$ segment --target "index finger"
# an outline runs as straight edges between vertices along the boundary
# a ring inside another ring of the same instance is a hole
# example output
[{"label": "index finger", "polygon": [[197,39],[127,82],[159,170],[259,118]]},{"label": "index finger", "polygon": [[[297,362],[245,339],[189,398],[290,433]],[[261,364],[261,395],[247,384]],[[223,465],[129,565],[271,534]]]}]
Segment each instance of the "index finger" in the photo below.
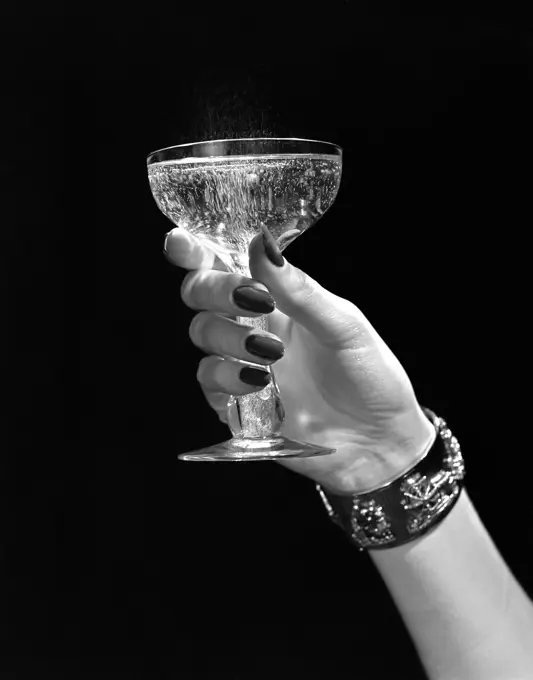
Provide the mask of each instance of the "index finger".
[{"label": "index finger", "polygon": [[190,270],[203,269],[225,269],[224,266],[211,248],[181,227],[177,227],[167,233],[163,249],[165,255],[171,264]]}]

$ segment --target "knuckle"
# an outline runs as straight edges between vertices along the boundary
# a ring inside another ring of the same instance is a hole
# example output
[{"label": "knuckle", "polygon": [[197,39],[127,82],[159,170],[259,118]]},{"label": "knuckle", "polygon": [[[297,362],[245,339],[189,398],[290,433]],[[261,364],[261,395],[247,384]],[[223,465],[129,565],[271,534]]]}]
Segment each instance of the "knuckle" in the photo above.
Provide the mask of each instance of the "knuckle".
[{"label": "knuckle", "polygon": [[197,381],[198,381],[202,386],[204,381],[203,380],[205,369],[205,358],[201,360],[200,361],[198,365],[196,376]]},{"label": "knuckle", "polygon": [[184,303],[189,307],[193,309],[213,310],[217,308],[216,301],[218,292],[221,285],[217,277],[213,277],[213,271],[205,269],[188,273],[184,279],[181,286],[181,296]]},{"label": "knuckle", "polygon": [[197,371],[197,381],[206,389],[212,389],[213,381],[213,376],[216,366],[219,361],[218,357],[211,355],[202,359],[199,363]]},{"label": "knuckle", "polygon": [[196,345],[202,345],[202,335],[205,324],[208,318],[210,313],[205,311],[202,311],[195,315],[191,322],[189,326],[189,336],[191,341]]},{"label": "knuckle", "polygon": [[309,300],[316,292],[316,287],[312,279],[300,269],[295,269],[294,274],[294,293],[300,300],[305,301]]},{"label": "knuckle", "polygon": [[209,404],[217,414],[221,422],[227,423],[227,413],[230,397],[229,393],[211,390],[205,390],[204,393]]},{"label": "knuckle", "polygon": [[194,287],[195,279],[197,272],[193,271],[194,272],[190,272],[185,276],[181,285],[180,293],[182,300],[187,306],[192,307],[192,302],[191,298],[192,288]]}]

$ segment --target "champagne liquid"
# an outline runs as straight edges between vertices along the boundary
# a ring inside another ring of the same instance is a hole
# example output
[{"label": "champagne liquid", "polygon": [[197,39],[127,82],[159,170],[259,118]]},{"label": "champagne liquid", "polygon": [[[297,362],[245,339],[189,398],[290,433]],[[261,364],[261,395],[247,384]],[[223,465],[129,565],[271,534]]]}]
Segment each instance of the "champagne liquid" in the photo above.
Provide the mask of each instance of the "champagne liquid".
[{"label": "champagne liquid", "polygon": [[341,181],[341,158],[331,155],[295,155],[280,155],[233,156],[212,158],[182,159],[151,164],[148,168],[151,190],[159,208],[174,224],[185,229],[207,243],[216,253],[230,271],[246,274],[248,270],[248,247],[252,239],[260,230],[263,223],[267,225],[282,250],[293,240],[321,218],[334,202]]}]

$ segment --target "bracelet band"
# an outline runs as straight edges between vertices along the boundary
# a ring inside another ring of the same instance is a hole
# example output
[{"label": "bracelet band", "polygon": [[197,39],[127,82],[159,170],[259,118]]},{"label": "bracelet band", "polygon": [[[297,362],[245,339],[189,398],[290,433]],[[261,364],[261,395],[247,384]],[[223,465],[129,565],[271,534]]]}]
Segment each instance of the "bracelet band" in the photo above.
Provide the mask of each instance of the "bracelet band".
[{"label": "bracelet band", "polygon": [[457,501],[464,485],[465,467],[459,443],[452,434],[445,421],[429,409],[421,407],[436,429],[437,437],[425,457],[398,479],[374,491],[348,496],[338,496],[325,491],[319,484],[315,485],[332,521],[343,529],[360,550],[392,548],[409,542],[431,531],[446,517]]}]

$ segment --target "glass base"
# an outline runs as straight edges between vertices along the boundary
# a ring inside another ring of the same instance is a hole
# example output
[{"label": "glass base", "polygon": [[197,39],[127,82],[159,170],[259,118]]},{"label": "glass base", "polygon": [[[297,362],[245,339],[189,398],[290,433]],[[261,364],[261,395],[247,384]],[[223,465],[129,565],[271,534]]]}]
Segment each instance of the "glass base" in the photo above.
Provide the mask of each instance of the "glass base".
[{"label": "glass base", "polygon": [[332,454],[336,449],[330,449],[315,445],[292,440],[282,437],[276,437],[269,439],[254,439],[234,438],[222,443],[177,456],[180,460],[191,461],[264,461],[274,460],[282,458],[302,458]]}]

